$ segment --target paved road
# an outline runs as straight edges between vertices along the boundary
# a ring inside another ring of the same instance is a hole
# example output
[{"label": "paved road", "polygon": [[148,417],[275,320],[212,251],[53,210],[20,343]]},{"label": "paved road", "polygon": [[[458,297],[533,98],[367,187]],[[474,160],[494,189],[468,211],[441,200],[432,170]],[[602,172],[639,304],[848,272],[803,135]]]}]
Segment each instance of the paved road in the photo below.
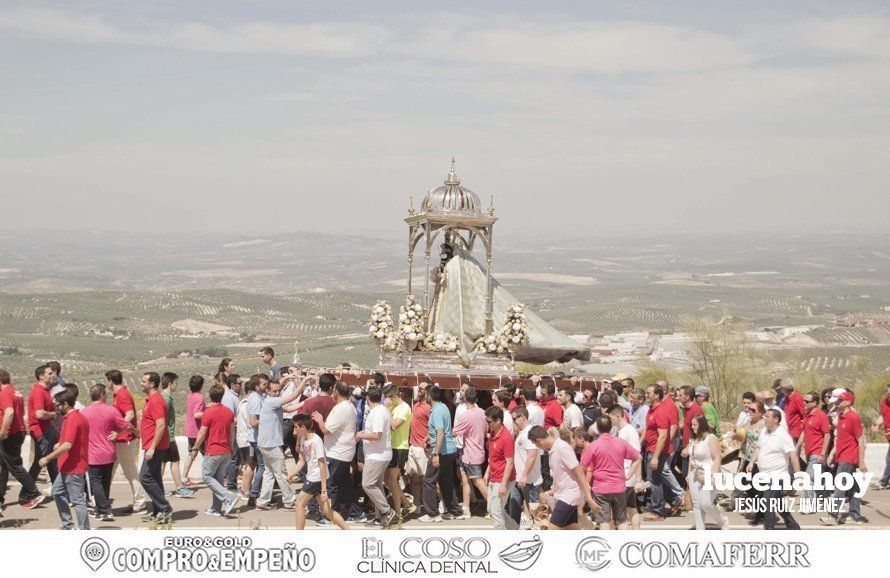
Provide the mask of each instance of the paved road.
[{"label": "paved road", "polygon": [[[257,511],[241,502],[226,519],[203,514],[203,509],[210,507],[211,495],[207,488],[201,487],[192,498],[170,498],[174,511],[174,529],[193,528],[288,529],[294,527],[294,513],[280,510],[266,511]],[[0,522],[0,528],[41,529],[54,529],[59,527],[59,517],[53,501],[29,511],[15,504],[8,505]],[[149,528],[149,524],[140,521],[140,515],[119,515],[120,511],[129,504],[129,488],[124,480],[113,482],[112,488],[113,508],[117,516],[115,522],[98,522],[91,520],[92,529]],[[870,490],[866,496],[866,502],[861,512],[870,520],[866,526],[845,526],[845,529],[890,529],[890,491]],[[491,528],[491,523],[481,517],[474,517],[469,520],[424,524],[415,519],[405,522],[403,529],[420,530],[446,528],[486,529]],[[661,522],[643,523],[643,529],[664,530],[690,529],[693,525],[692,513],[685,513]],[[794,514],[798,522],[804,529],[824,529],[818,519],[820,515],[806,515]],[[740,514],[730,512],[731,529],[753,529]],[[18,494],[18,484],[12,484],[7,495],[12,499]],[[322,530],[309,521],[306,529]],[[364,524],[356,523],[351,526],[357,529],[365,528]],[[166,486],[171,487],[172,483],[168,481]]]},{"label": "paved road", "polygon": [[[278,510],[258,512],[241,501],[227,519],[203,514],[203,510],[211,506],[210,490],[201,486],[196,494],[189,498],[170,498],[174,511],[174,528],[194,528],[288,529],[294,527],[294,513]],[[35,509],[28,511],[13,503],[19,492],[18,483],[12,480],[7,495],[9,503],[0,521],[0,529],[18,528],[23,529],[54,529],[59,527],[59,517],[54,503],[50,501]],[[870,521],[866,526],[844,526],[843,529],[890,529],[890,490],[881,491],[872,488],[866,495],[862,513]],[[424,524],[415,519],[409,520],[403,525],[403,529],[417,530],[445,528],[491,529],[491,522],[481,517],[474,517],[469,520]],[[149,528],[149,524],[140,521],[141,514],[133,515],[117,515],[115,522],[98,522],[91,520],[93,529]],[[643,523],[643,529],[660,530],[691,529],[694,523],[691,512],[661,522]],[[127,483],[118,472],[118,478],[112,484],[113,508],[116,514],[129,504],[130,495]],[[880,477],[887,448],[886,444],[869,444],[868,459],[870,470]],[[795,517],[803,529],[826,529],[819,521],[819,515],[805,515],[794,513]],[[746,519],[739,514],[728,512],[732,529],[762,529],[749,526]],[[192,469],[192,479],[196,479],[201,466],[198,461]],[[323,530],[310,521],[306,529]],[[356,523],[351,526],[357,529],[366,528],[364,524]],[[172,489],[172,481],[168,478],[164,487]],[[40,488],[48,490],[48,483],[41,483]],[[176,439],[184,445],[185,439]]]}]

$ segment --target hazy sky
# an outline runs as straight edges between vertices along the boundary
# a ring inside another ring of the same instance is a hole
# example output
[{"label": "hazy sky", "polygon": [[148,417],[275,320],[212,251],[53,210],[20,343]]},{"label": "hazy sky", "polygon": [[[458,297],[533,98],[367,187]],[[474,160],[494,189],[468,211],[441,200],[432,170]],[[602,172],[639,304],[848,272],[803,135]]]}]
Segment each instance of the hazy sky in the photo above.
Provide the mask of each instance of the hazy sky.
[{"label": "hazy sky", "polygon": [[680,229],[689,230],[886,228],[890,205],[890,14],[886,2],[624,2],[612,9],[599,2],[488,2],[126,1],[4,2],[0,6],[0,203],[5,227],[246,232],[301,230],[399,231],[409,199],[441,183],[453,154],[461,177],[486,202],[493,193],[503,229],[522,231]]}]

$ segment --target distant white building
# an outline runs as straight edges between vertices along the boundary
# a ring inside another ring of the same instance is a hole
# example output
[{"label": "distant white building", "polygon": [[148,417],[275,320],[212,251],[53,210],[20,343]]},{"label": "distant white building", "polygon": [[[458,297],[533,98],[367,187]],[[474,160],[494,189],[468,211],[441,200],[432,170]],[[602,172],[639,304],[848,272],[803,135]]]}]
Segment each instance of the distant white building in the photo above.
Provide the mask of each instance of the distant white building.
[{"label": "distant white building", "polygon": [[678,332],[672,334],[661,336],[658,341],[657,348],[659,353],[667,355],[686,355],[691,348],[693,342],[693,338],[690,334],[683,332]]}]

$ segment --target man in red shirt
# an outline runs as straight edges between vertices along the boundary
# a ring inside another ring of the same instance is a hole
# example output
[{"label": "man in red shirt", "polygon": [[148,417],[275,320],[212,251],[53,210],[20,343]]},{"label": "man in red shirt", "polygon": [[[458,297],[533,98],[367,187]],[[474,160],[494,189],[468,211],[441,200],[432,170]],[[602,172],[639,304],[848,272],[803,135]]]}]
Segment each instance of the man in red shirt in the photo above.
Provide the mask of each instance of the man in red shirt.
[{"label": "man in red shirt", "polygon": [[[126,430],[119,433],[115,440],[115,449],[116,459],[112,474],[112,480],[119,464],[129,486],[132,497],[132,503],[124,511],[125,515],[145,510],[146,497],[139,480],[139,474],[136,461],[139,450],[139,442],[138,435]],[[134,428],[138,428],[134,399],[128,388],[124,383],[122,373],[118,370],[111,370],[105,373],[107,384],[113,395],[113,405],[118,411],[124,420],[130,423]]]},{"label": "man in red shirt", "polygon": [[[53,423],[57,416],[55,405],[50,392],[57,382],[57,377],[53,369],[48,365],[42,365],[35,370],[35,377],[37,381],[29,393],[27,404],[28,418],[28,428],[33,441],[33,460],[28,472],[32,479],[37,480],[41,470],[39,463],[40,458],[52,452],[57,440],[57,434]],[[58,472],[57,464],[53,461],[46,467],[51,480],[54,481]]]},{"label": "man in red shirt", "polygon": [[487,494],[488,510],[496,530],[516,530],[520,527],[513,518],[507,514],[505,507],[515,484],[514,453],[514,438],[503,425],[503,411],[500,407],[492,406],[485,410],[485,418],[489,432],[488,449],[489,463],[482,481],[487,485]]},{"label": "man in red shirt", "polygon": [[[554,383],[550,378],[539,380],[540,396],[537,404],[543,412],[544,416],[544,422],[543,426],[548,432],[550,428],[558,428],[563,422],[563,414],[564,410],[555,397],[556,388]],[[552,485],[552,477],[549,465],[549,455],[545,453],[541,457],[541,467],[543,482],[542,486],[545,491],[550,489]]]},{"label": "man in red shirt", "polygon": [[[828,468],[837,463],[836,475],[843,473],[853,474],[857,469],[866,472],[865,454],[866,442],[861,421],[857,411],[852,407],[855,401],[855,396],[851,391],[845,390],[837,396],[830,399],[830,403],[837,403],[838,411],[838,419],[835,432],[836,439],[835,445],[828,459]],[[836,487],[834,497],[838,499],[843,499],[848,506],[848,514],[833,513],[820,519],[823,524],[830,525],[836,525],[848,522],[852,524],[861,525],[867,523],[867,519],[860,514],[861,500],[854,495],[859,491],[858,484],[854,484],[847,492]]]},{"label": "man in red shirt", "polygon": [[[681,437],[680,448],[686,448],[692,436],[691,427],[692,420],[698,415],[703,415],[702,407],[696,402],[695,395],[695,390],[692,386],[686,385],[678,389],[677,396],[678,401],[683,409],[683,421],[681,431]],[[680,462],[680,471],[684,480],[688,477],[688,457],[679,456]]]},{"label": "man in red shirt", "polygon": [[195,458],[206,440],[202,469],[203,479],[213,495],[211,508],[204,510],[205,514],[215,516],[227,516],[238,501],[237,495],[229,494],[224,487],[223,482],[231,453],[234,439],[234,431],[233,426],[235,417],[231,409],[221,404],[226,389],[219,385],[215,385],[209,390],[210,406],[202,413],[201,424],[192,452],[192,458]]},{"label": "man in red shirt", "polygon": [[24,412],[24,402],[23,397],[11,383],[11,378],[8,371],[0,368],[0,513],[2,513],[8,482],[8,478],[10,474],[21,484],[19,499],[25,509],[31,509],[43,503],[47,498],[37,488],[34,480],[24,468],[21,456],[21,449],[25,439]]},{"label": "man in red shirt", "polygon": [[58,459],[59,474],[52,485],[52,495],[55,500],[62,523],[62,530],[75,529],[69,504],[74,507],[78,528],[82,530],[90,530],[85,489],[88,466],[89,434],[89,425],[86,420],[75,407],[78,396],[78,390],[76,384],[68,383],[55,397],[56,408],[65,416],[58,444],[54,450],[38,460],[41,468]]},{"label": "man in red shirt", "polygon": [[802,395],[795,390],[792,379],[786,379],[781,382],[781,387],[786,396],[786,402],[783,409],[784,410],[789,434],[796,444],[803,430],[803,420],[807,413],[807,408]]},{"label": "man in red shirt", "polygon": [[172,508],[165,496],[162,477],[163,459],[170,445],[169,431],[167,425],[167,405],[159,389],[162,378],[155,372],[148,372],[141,377],[141,385],[146,401],[142,413],[140,432],[144,454],[140,472],[140,482],[152,503],[147,514],[141,519],[146,522],[169,523],[172,518]]},{"label": "man in red shirt", "polygon": [[415,504],[420,504],[422,499],[422,481],[427,469],[430,454],[428,445],[429,433],[428,426],[431,408],[426,398],[427,382],[419,382],[412,410],[409,438],[409,452],[405,470],[410,482],[411,492]]},{"label": "man in red shirt", "polygon": [[[881,413],[875,421],[873,425],[873,431],[876,435],[883,425],[885,439],[890,443],[890,384],[885,386],[885,392],[881,402]],[[890,444],[888,448],[885,461],[885,468],[881,480],[877,483],[877,488],[882,490],[890,488]]]},{"label": "man in red shirt", "polygon": [[650,513],[644,518],[649,521],[659,521],[664,519],[666,515],[665,502],[666,496],[670,504],[670,514],[678,513],[682,506],[682,492],[670,469],[670,457],[672,446],[670,435],[672,428],[676,428],[678,418],[676,405],[665,395],[665,391],[660,384],[651,384],[646,391],[648,404],[650,408],[646,418],[645,438],[646,442],[646,467],[647,479],[652,483],[650,499]]},{"label": "man in red shirt", "polygon": [[[325,421],[335,405],[336,401],[333,396],[333,388],[337,381],[335,376],[330,373],[322,373],[318,379],[318,385],[319,393],[315,397],[311,397],[303,402],[298,412],[311,416],[315,412],[319,412]],[[312,430],[315,434],[324,437],[317,423],[313,421]]]},{"label": "man in red shirt", "polygon": [[[804,447],[804,456],[806,460],[806,473],[813,482],[816,478],[815,473],[815,465],[822,467],[827,458],[831,439],[831,427],[828,417],[820,407],[820,398],[818,392],[811,392],[802,397],[807,411],[802,421],[802,434],[796,442],[796,448],[799,455],[800,447]],[[811,505],[816,497],[816,490],[806,489],[804,493],[805,498]],[[802,512],[807,513],[807,508],[803,508]]]}]

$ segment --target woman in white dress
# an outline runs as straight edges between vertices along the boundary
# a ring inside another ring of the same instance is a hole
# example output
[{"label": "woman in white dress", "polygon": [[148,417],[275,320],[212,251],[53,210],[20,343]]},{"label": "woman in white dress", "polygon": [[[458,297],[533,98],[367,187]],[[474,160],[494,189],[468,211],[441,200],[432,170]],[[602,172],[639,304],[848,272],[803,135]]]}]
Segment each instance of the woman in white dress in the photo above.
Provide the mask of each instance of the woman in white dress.
[{"label": "woman in white dress", "polygon": [[714,434],[704,415],[699,414],[693,418],[690,425],[692,434],[688,445],[683,451],[683,455],[689,457],[689,468],[688,485],[693,503],[693,510],[696,530],[706,530],[705,518],[710,517],[719,524],[721,529],[728,529],[729,521],[727,517],[721,513],[715,504],[716,490],[707,490],[703,489],[706,468],[710,467],[713,477],[721,471],[721,456],[718,439]]}]

